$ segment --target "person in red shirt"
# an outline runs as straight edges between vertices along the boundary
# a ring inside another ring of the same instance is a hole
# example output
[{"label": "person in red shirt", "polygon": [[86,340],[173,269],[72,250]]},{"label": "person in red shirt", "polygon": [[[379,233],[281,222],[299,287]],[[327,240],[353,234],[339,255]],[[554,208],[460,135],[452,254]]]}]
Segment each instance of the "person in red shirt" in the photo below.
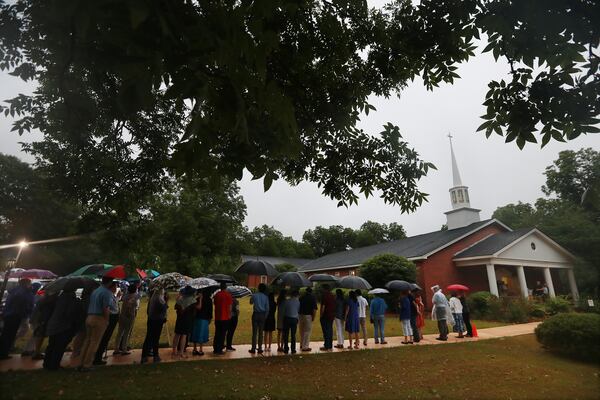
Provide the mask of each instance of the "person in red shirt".
[{"label": "person in red shirt", "polygon": [[226,354],[223,350],[225,347],[225,339],[231,315],[231,308],[233,303],[233,299],[230,293],[226,289],[226,283],[221,281],[220,288],[221,290],[216,293],[213,298],[214,308],[215,331],[213,343],[213,353],[217,355]]},{"label": "person in red shirt", "polygon": [[324,346],[319,349],[322,351],[331,351],[333,347],[333,322],[335,318],[336,300],[334,296],[331,292],[330,287],[327,283],[322,286],[323,291],[322,295],[320,311],[320,323],[322,328],[324,340]]}]

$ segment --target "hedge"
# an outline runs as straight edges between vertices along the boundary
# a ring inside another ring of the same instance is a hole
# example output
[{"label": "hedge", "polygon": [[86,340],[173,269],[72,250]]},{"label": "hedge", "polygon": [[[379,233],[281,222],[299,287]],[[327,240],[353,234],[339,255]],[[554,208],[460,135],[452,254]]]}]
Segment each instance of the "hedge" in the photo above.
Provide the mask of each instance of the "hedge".
[{"label": "hedge", "polygon": [[582,360],[600,362],[600,315],[591,313],[561,313],[549,318],[539,325],[535,330],[535,334],[537,339],[543,346],[549,350],[563,355]]}]

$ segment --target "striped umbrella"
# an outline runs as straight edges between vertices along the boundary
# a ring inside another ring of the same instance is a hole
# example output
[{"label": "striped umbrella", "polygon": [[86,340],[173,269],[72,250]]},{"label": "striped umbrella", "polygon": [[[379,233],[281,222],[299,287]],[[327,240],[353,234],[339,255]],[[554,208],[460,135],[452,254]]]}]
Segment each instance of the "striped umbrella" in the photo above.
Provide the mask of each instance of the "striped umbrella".
[{"label": "striped umbrella", "polygon": [[233,285],[235,286],[230,286],[226,289],[232,296],[236,298],[240,298],[252,295],[252,291],[248,288],[244,286],[238,285]]}]

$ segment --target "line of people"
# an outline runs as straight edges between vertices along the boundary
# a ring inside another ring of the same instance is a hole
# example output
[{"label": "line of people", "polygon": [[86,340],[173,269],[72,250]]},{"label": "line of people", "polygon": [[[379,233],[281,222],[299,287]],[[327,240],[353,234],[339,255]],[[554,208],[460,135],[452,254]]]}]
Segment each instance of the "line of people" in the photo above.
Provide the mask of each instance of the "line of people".
[{"label": "line of people", "polygon": [[[276,343],[278,352],[295,354],[297,350],[297,332],[299,336],[299,351],[310,352],[310,339],[317,312],[324,339],[321,351],[330,351],[334,348],[343,348],[347,336],[349,349],[357,349],[368,343],[367,316],[374,327],[374,341],[385,345],[385,315],[389,308],[384,298],[377,294],[370,304],[359,290],[349,291],[347,298],[340,288],[334,294],[328,284],[321,285],[319,302],[311,288],[306,288],[301,296],[298,289],[280,289],[276,297],[274,291],[268,292],[266,284],[260,284],[257,292],[251,296],[252,314],[252,343],[249,352],[253,354],[272,351],[273,333],[277,330]],[[79,358],[78,365],[80,370],[87,371],[94,365],[103,365],[109,342],[117,326],[113,356],[130,354],[129,341],[140,303],[140,295],[135,284],[129,286],[123,296],[117,295],[117,282],[109,278],[103,278],[101,286],[94,290],[84,290],[80,299],[75,294],[76,287],[67,283],[60,295],[42,297],[36,304],[34,313],[39,313],[33,335],[37,342],[45,336],[49,338],[44,360],[44,369],[58,369],[65,351],[71,342],[73,358]],[[229,293],[224,282],[217,291],[212,288],[196,290],[188,285],[180,291],[174,306],[177,315],[172,343],[172,357],[186,358],[187,346],[193,345],[192,356],[204,356],[204,347],[209,341],[209,326],[214,319],[213,353],[218,355],[235,350],[233,343],[240,310],[238,300]],[[437,320],[440,333],[438,340],[448,340],[448,323],[454,326],[459,338],[472,335],[467,303],[463,292],[460,297],[453,292],[449,302],[438,286],[434,286],[432,319]],[[19,325],[33,310],[34,299],[30,281],[25,278],[7,299],[3,331],[0,337],[0,358],[8,358]],[[147,363],[151,356],[156,363],[161,361],[159,351],[161,334],[167,315],[169,297],[164,289],[156,289],[150,296],[147,309],[147,327],[140,363]],[[420,290],[400,292],[398,307],[405,345],[419,342],[424,324],[424,307]],[[334,345],[334,326],[338,342]]]}]

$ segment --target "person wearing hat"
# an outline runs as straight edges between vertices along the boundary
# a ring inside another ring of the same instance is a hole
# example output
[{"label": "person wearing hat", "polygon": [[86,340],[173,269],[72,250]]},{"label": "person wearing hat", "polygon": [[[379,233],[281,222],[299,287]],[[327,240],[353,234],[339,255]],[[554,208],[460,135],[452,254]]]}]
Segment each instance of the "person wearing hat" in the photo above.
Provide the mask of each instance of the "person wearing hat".
[{"label": "person wearing hat", "polygon": [[4,326],[0,338],[0,360],[11,358],[9,353],[14,344],[18,329],[24,319],[28,318],[33,311],[34,301],[34,296],[31,290],[31,279],[24,278],[19,281],[18,286],[9,292],[5,304],[3,315]]},{"label": "person wearing hat", "polygon": [[446,341],[448,336],[447,316],[448,310],[448,301],[442,291],[439,285],[436,285],[430,288],[434,294],[432,298],[433,309],[432,310],[432,319],[437,321],[439,333],[439,337],[435,340]]}]

